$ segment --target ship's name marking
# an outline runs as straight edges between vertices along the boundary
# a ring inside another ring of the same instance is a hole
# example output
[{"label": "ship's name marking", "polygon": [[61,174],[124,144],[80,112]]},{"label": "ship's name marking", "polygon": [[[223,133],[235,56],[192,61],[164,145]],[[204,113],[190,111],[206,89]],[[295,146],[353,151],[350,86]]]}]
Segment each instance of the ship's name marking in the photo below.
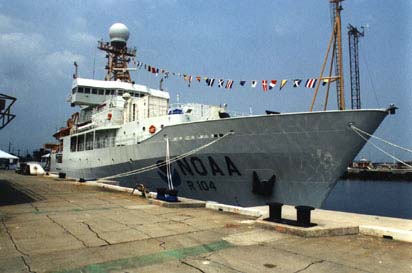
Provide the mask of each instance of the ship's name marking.
[{"label": "ship's name marking", "polygon": [[212,190],[216,191],[217,189],[213,181],[198,180],[194,181],[190,180],[187,180],[186,183],[189,189],[189,190],[194,191],[198,191],[196,190],[203,191],[207,191]]},{"label": "ship's name marking", "polygon": [[239,170],[231,159],[227,156],[224,157],[225,161],[225,165],[219,165],[216,160],[212,157],[208,155],[206,162],[201,159],[197,157],[184,158],[176,162],[179,167],[182,175],[186,176],[190,175],[193,176],[195,175],[206,176],[210,175],[215,176],[219,176],[217,175],[223,176],[227,175],[231,176],[235,175],[242,176]]}]

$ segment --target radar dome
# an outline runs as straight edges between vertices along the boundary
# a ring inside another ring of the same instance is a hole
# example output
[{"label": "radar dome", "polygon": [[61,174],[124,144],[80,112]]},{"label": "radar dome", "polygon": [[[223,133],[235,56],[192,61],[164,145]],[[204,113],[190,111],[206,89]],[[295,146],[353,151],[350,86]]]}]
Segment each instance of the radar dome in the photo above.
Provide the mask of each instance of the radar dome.
[{"label": "radar dome", "polygon": [[118,44],[126,44],[127,41],[129,37],[129,31],[126,25],[125,25],[121,23],[116,23],[112,25],[109,30],[109,34],[111,43]]}]

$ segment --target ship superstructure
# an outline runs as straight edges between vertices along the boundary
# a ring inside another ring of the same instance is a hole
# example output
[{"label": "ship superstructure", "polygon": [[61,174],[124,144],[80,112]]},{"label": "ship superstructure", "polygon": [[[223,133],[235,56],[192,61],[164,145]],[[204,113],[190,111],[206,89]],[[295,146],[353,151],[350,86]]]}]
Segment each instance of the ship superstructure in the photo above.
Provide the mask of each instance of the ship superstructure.
[{"label": "ship superstructure", "polygon": [[[98,48],[106,52],[108,59],[106,80],[95,80],[79,78],[76,71],[71,93],[70,103],[81,108],[67,122],[67,127],[61,129],[54,135],[60,142],[59,150],[52,154],[52,171],[66,174],[70,177],[83,180],[103,178],[114,180],[123,186],[134,187],[138,182],[153,190],[173,183],[181,196],[239,205],[258,205],[273,201],[289,204],[320,206],[334,186],[337,180],[366,142],[351,130],[350,124],[373,133],[388,113],[387,109],[363,110],[345,110],[293,113],[279,113],[271,112],[265,115],[231,117],[225,107],[193,103],[170,106],[168,92],[133,83],[127,63],[136,55],[136,50],[127,48],[128,30],[125,25],[117,23],[110,28],[111,43],[99,42]],[[165,165],[166,153],[169,162]]]}]

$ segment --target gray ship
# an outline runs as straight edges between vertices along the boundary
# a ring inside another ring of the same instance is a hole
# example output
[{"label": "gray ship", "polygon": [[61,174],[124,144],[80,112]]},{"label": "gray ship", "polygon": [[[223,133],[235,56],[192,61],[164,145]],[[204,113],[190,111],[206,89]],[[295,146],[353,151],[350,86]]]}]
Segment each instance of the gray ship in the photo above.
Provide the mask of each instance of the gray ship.
[{"label": "gray ship", "polygon": [[51,171],[84,180],[105,179],[117,181],[121,186],[134,187],[138,184],[143,184],[151,190],[158,188],[172,187],[178,190],[179,196],[244,206],[262,205],[274,201],[286,204],[320,206],[348,166],[366,142],[352,130],[351,125],[373,134],[387,114],[394,109],[346,110],[324,111],[317,112],[283,113],[269,112],[265,115],[245,116],[231,116],[225,107],[193,103],[176,105],[169,105],[169,93],[132,82],[127,64],[137,51],[126,47],[129,31],[125,25],[116,22],[109,30],[111,42],[99,42],[98,48],[106,52],[108,60],[106,80],[95,80],[79,78],[76,70],[70,100],[72,106],[80,106],[80,111],[67,120],[67,127],[61,129],[54,135],[59,142],[51,156]]}]

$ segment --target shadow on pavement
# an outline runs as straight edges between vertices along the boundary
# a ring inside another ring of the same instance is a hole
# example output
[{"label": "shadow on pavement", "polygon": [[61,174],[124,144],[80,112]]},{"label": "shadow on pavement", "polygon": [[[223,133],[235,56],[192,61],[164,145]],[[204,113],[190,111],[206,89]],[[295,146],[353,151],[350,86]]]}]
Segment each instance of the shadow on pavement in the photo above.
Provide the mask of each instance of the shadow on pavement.
[{"label": "shadow on pavement", "polygon": [[4,180],[0,180],[0,206],[11,205],[21,204],[25,203],[29,203],[35,201],[34,199],[22,192],[14,188],[8,181]]}]

